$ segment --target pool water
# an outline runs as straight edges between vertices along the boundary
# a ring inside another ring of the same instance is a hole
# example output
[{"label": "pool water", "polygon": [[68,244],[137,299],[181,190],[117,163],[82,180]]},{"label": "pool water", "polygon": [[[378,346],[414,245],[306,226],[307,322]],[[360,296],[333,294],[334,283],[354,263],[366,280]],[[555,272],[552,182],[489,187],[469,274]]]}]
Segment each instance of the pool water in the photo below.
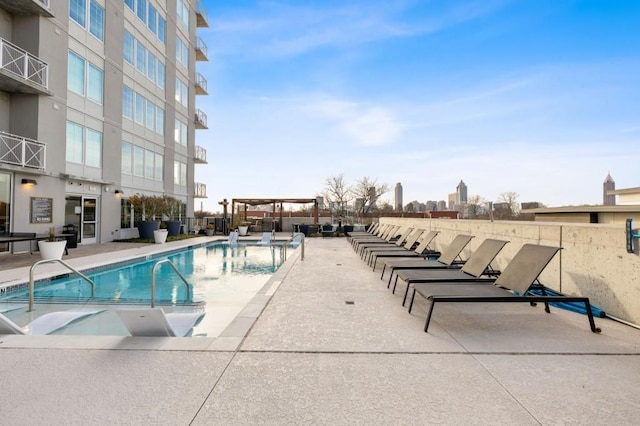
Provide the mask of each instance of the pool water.
[{"label": "pool water", "polygon": [[[44,283],[36,285],[34,296],[36,302],[67,303],[91,301],[92,304],[113,303],[150,304],[152,273],[155,263],[168,258],[192,286],[192,295],[189,295],[185,283],[169,264],[163,263],[156,269],[155,300],[157,305],[198,305],[233,292],[251,291],[265,283],[285,260],[285,249],[281,244],[268,247],[245,245],[230,246],[225,243],[192,248],[147,260],[86,274],[95,284],[95,296],[91,300],[91,286],[75,274]],[[6,302],[28,299],[28,288],[8,294],[0,300]]]}]

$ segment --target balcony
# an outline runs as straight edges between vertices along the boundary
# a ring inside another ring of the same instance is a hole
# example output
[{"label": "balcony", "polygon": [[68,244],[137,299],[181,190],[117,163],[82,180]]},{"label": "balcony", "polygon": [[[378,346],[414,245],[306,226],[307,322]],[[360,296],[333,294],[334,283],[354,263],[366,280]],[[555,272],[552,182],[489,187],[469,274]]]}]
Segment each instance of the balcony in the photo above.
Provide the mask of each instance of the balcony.
[{"label": "balcony", "polygon": [[30,94],[49,95],[48,86],[48,65],[24,50],[4,39],[0,38],[0,90],[12,93]]},{"label": "balcony", "polygon": [[196,145],[195,147],[194,164],[208,164],[207,159],[207,153],[206,149],[200,146]]},{"label": "balcony", "polygon": [[3,9],[15,15],[42,15],[46,17],[54,17],[50,10],[50,0],[0,0],[0,9]]},{"label": "balcony", "polygon": [[195,51],[196,49],[196,61],[208,61],[208,58],[207,47],[205,43],[202,39],[203,38],[198,37],[197,39],[196,46]]},{"label": "balcony", "polygon": [[196,1],[196,16],[197,20],[196,25],[199,28],[207,28],[209,27],[208,20],[207,11],[200,0]]},{"label": "balcony", "polygon": [[196,109],[195,118],[195,128],[198,129],[208,129],[207,122],[207,116],[204,112],[199,109]]},{"label": "balcony", "polygon": [[207,80],[200,73],[196,73],[195,84],[195,94],[198,95],[208,95],[207,86]]},{"label": "balcony", "polygon": [[208,198],[206,194],[206,184],[194,182],[194,198]]},{"label": "balcony", "polygon": [[42,142],[0,131],[0,163],[5,164],[34,169],[44,170],[46,167],[46,144]]}]

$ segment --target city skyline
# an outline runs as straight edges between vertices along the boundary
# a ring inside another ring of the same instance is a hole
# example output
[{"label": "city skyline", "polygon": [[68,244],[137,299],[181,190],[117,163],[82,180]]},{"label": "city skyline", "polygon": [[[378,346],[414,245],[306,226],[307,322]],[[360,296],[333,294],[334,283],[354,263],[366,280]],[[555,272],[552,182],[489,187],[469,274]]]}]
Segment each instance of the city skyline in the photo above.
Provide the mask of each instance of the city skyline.
[{"label": "city skyline", "polygon": [[602,179],[609,171],[620,188],[640,186],[633,168],[640,158],[640,105],[640,61],[636,55],[640,37],[634,23],[640,18],[640,3],[603,1],[543,3],[504,0],[488,2],[458,1],[437,4],[414,1],[325,1],[297,2],[286,1],[206,2],[211,26],[200,34],[209,47],[210,59],[200,70],[208,79],[210,97],[198,100],[198,107],[208,112],[210,129],[198,132],[196,143],[207,148],[209,165],[196,167],[195,180],[206,184],[208,199],[196,201],[196,207],[216,212],[221,198],[264,197],[313,197],[323,190],[326,178],[343,174],[349,184],[367,175],[389,185],[402,181],[404,200],[445,200],[462,176],[471,187],[470,193],[496,202],[502,192],[517,192],[522,202],[537,201],[550,206],[602,203]]}]

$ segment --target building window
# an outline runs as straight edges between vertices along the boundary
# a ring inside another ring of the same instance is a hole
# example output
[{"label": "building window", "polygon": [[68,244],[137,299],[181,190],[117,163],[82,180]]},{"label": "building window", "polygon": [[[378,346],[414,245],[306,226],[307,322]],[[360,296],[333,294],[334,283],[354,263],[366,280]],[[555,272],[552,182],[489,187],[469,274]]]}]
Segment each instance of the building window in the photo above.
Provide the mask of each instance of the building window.
[{"label": "building window", "polygon": [[129,7],[130,10],[135,11],[135,0],[124,0],[125,5]]},{"label": "building window", "polygon": [[85,95],[85,61],[83,58],[71,51],[68,51],[68,89],[79,94],[83,96]]},{"label": "building window", "polygon": [[155,111],[156,113],[156,132],[160,135],[164,135],[164,110],[156,105]]},{"label": "building window", "polygon": [[149,4],[148,11],[148,27],[150,31],[154,34],[157,34],[157,12],[153,5]]},{"label": "building window", "polygon": [[139,124],[144,125],[145,121],[144,122],[145,102],[145,98],[136,92],[135,93],[135,122]]},{"label": "building window", "polygon": [[149,150],[145,150],[145,178],[149,178],[152,179],[154,178],[155,168],[154,162],[155,158],[155,154],[154,152]]},{"label": "building window", "polygon": [[187,136],[188,128],[187,124],[176,118],[175,121],[175,131],[174,135],[176,143],[183,146],[187,146]]},{"label": "building window", "polygon": [[148,129],[155,131],[155,116],[156,118],[155,109],[155,104],[148,100],[146,100],[146,115],[145,124]]},{"label": "building window", "polygon": [[189,10],[188,5],[185,4],[183,0],[177,0],[177,21],[181,23],[183,28],[188,32],[189,30]]},{"label": "building window", "polygon": [[67,161],[80,164],[82,163],[83,135],[83,126],[69,121],[67,123],[66,160]]},{"label": "building window", "polygon": [[87,98],[101,105],[103,104],[103,71],[92,64],[89,64],[88,71],[88,81]]},{"label": "building window", "polygon": [[94,1],[91,1],[90,7],[89,26],[89,32],[102,42],[104,41],[104,9]]},{"label": "building window", "polygon": [[123,86],[122,99],[122,104],[123,116],[133,121],[133,90],[127,86]]},{"label": "building window", "polygon": [[132,34],[125,30],[124,35],[123,57],[125,61],[134,66],[134,50],[135,40]]},{"label": "building window", "polygon": [[189,66],[189,51],[187,46],[179,36],[176,36],[176,60],[181,64],[188,70]]},{"label": "building window", "polygon": [[77,23],[84,28],[86,20],[86,0],[69,0],[69,17]]},{"label": "building window", "polygon": [[102,148],[102,133],[96,131],[91,129],[87,129],[86,138],[86,155],[85,164],[88,166],[101,168]]},{"label": "building window", "polygon": [[164,90],[165,88],[165,66],[163,62],[158,61],[157,83],[157,84],[160,88]]},{"label": "building window", "polygon": [[147,23],[147,1],[145,0],[137,0],[137,4],[136,11],[138,18],[141,20],[145,23]]},{"label": "building window", "polygon": [[176,90],[175,97],[176,101],[185,107],[188,107],[188,86],[178,78],[176,78]]},{"label": "building window", "polygon": [[174,184],[181,186],[186,186],[186,175],[187,165],[184,163],[178,161],[174,161]]},{"label": "building window", "polygon": [[133,165],[132,167],[133,159],[133,155],[132,150],[133,146],[129,143],[122,141],[121,144],[121,174],[131,175],[133,172]]},{"label": "building window", "polygon": [[164,156],[161,154],[156,153],[155,156],[155,180],[162,181],[163,181],[164,161]]},{"label": "building window", "polygon": [[138,146],[134,146],[133,151],[133,171],[135,176],[144,177],[144,149]]},{"label": "building window", "polygon": [[85,165],[93,167],[101,167],[102,149],[102,133],[67,120],[66,161]]},{"label": "building window", "polygon": [[162,43],[166,43],[166,21],[163,17],[159,16],[158,17],[158,30],[157,34],[158,38]]},{"label": "building window", "polygon": [[141,73],[146,76],[146,60],[147,52],[146,48],[139,43],[136,43],[136,69]]}]

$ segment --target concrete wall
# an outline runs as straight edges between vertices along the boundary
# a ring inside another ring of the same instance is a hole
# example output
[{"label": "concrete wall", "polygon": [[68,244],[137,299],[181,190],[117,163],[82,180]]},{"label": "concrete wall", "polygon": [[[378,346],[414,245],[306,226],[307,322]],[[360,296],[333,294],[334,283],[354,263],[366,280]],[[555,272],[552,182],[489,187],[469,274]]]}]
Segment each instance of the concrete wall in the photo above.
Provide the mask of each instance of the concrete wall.
[{"label": "concrete wall", "polygon": [[510,241],[497,257],[492,266],[503,269],[523,244],[530,243],[563,247],[561,251],[552,261],[539,278],[547,287],[558,290],[566,294],[588,296],[593,304],[611,315],[640,325],[640,260],[637,243],[635,253],[627,253],[626,249],[624,225],[618,225],[527,222],[419,219],[391,218],[381,218],[380,223],[390,223],[428,230],[436,230],[440,232],[435,241],[435,248],[442,250],[450,243],[457,234],[469,234],[475,237],[463,252],[465,259],[487,238],[501,239]]}]

